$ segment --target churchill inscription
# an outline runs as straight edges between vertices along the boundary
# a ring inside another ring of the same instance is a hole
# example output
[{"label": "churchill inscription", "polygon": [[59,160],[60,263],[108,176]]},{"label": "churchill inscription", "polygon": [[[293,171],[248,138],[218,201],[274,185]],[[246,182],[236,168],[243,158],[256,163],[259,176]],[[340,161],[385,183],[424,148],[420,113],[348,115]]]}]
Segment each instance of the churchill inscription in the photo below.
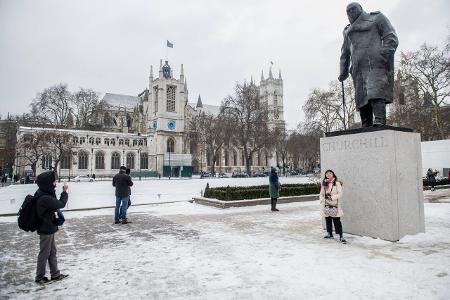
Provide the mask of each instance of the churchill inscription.
[{"label": "churchill inscription", "polygon": [[388,146],[387,142],[385,138],[381,136],[382,137],[369,137],[367,138],[363,137],[355,138],[351,138],[344,140],[339,140],[326,142],[322,143],[322,148],[324,152],[341,151],[348,151],[366,149],[383,148],[387,148]]}]

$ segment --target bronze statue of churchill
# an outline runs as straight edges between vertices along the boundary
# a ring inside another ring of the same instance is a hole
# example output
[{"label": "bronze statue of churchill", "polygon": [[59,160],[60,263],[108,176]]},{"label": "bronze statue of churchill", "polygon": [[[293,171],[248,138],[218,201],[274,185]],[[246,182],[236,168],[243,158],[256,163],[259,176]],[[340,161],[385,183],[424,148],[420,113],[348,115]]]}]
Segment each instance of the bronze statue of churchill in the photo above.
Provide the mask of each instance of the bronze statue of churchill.
[{"label": "bronze statue of churchill", "polygon": [[386,124],[386,103],[392,103],[393,95],[394,63],[394,54],[398,45],[398,39],[393,27],[387,18],[380,12],[365,13],[360,4],[353,2],[347,6],[347,14],[350,24],[346,26],[343,32],[344,39],[341,51],[340,64],[340,74],[338,78],[341,82],[345,80],[350,72],[353,79],[355,90],[356,106],[360,113],[361,119],[362,127],[377,126],[381,126]]}]

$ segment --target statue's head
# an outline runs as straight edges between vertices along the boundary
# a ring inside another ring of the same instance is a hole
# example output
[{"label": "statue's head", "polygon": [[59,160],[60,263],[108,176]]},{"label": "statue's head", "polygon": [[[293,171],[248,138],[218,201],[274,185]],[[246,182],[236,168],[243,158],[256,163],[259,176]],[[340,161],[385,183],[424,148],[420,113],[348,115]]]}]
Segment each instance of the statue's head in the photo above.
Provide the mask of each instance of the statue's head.
[{"label": "statue's head", "polygon": [[350,24],[353,24],[355,20],[359,17],[363,10],[361,5],[360,4],[356,2],[351,2],[353,3],[348,4],[346,10],[347,14]]}]

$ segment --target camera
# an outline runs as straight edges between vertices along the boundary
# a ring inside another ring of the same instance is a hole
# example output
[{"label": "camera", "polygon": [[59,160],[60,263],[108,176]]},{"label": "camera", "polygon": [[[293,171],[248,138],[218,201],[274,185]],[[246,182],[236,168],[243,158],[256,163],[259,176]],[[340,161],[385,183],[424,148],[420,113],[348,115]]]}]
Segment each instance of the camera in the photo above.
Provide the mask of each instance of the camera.
[{"label": "camera", "polygon": [[330,200],[331,200],[331,194],[330,193],[326,193],[325,195],[325,199]]}]

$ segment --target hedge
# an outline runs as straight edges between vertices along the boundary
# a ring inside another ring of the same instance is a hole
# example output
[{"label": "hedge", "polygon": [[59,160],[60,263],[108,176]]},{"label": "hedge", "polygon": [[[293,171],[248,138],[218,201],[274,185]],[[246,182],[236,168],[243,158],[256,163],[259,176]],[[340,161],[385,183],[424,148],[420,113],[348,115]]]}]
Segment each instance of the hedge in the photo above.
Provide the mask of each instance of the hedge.
[{"label": "hedge", "polygon": [[[269,198],[269,190],[268,185],[255,186],[237,187],[222,187],[210,188],[208,183],[205,189],[204,197],[209,198],[213,198],[226,201],[248,199]],[[280,192],[280,197],[287,196],[295,196],[317,194],[320,192],[320,184],[287,184],[282,186]]]},{"label": "hedge", "polygon": [[[435,186],[442,185],[446,185],[450,184],[450,180],[448,178],[444,178],[440,180],[436,180],[435,185]],[[432,185],[431,182],[426,179],[423,179],[423,186],[430,186]]]}]

